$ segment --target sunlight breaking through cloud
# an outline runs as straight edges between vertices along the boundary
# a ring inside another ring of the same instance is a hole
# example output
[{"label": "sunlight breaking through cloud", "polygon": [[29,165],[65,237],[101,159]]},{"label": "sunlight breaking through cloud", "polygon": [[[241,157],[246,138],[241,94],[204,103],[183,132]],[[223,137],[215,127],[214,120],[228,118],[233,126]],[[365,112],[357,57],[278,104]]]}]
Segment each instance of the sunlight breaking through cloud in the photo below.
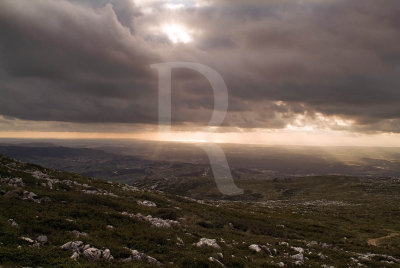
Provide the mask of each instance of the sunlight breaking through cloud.
[{"label": "sunlight breaking through cloud", "polygon": [[177,24],[167,24],[162,27],[163,32],[167,35],[167,37],[174,43],[188,43],[192,41],[192,37],[188,34],[187,30],[181,25]]}]

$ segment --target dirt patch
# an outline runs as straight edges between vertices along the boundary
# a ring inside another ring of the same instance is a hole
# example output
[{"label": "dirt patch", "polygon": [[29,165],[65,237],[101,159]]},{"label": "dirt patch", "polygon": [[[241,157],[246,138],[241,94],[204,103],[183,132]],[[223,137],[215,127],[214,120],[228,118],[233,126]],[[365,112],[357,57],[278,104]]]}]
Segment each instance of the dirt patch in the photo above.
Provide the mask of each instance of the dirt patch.
[{"label": "dirt patch", "polygon": [[392,233],[388,235],[383,237],[377,238],[371,238],[367,240],[368,245],[375,246],[379,246],[379,245],[383,240],[395,237],[400,236],[400,233]]}]

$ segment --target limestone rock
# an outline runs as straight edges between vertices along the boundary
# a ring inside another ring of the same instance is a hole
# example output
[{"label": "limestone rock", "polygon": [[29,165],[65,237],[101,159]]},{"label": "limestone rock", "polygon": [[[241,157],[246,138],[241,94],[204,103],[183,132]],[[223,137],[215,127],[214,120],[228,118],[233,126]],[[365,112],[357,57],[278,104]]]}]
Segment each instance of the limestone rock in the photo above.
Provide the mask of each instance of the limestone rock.
[{"label": "limestone rock", "polygon": [[111,254],[110,250],[108,249],[106,249],[102,251],[102,258],[108,261],[112,261],[114,259],[112,255]]},{"label": "limestone rock", "polygon": [[302,253],[299,253],[290,257],[297,262],[305,263],[304,262],[304,257]]},{"label": "limestone rock", "polygon": [[123,260],[123,262],[130,262],[134,261],[139,262],[145,262],[151,264],[151,265],[160,266],[162,265],[159,261],[154,258],[143,253],[141,253],[136,250],[131,250],[131,256],[128,258]]},{"label": "limestone rock", "polygon": [[132,214],[127,212],[121,212],[122,215],[137,219],[142,220],[148,222],[153,226],[159,228],[169,228],[173,225],[179,225],[179,222],[173,220],[163,219],[150,216],[152,215],[144,216],[140,213],[136,214]]},{"label": "limestone rock", "polygon": [[289,247],[289,243],[285,242],[279,242],[280,247],[281,246],[284,246]]},{"label": "limestone rock", "polygon": [[179,237],[177,237],[177,241],[179,242],[175,243],[178,245],[176,246],[183,247],[184,245],[184,241]]},{"label": "limestone rock", "polygon": [[20,226],[12,219],[9,219],[8,221],[12,227],[17,228]]},{"label": "limestone rock", "polygon": [[150,207],[157,207],[157,206],[154,202],[145,200],[146,201],[138,201],[137,203],[140,205]]},{"label": "limestone rock", "polygon": [[208,261],[214,262],[218,264],[223,267],[225,267],[225,265],[218,260],[212,257],[207,258],[210,260]]},{"label": "limestone rock", "polygon": [[48,241],[48,239],[46,235],[41,235],[39,236],[38,236],[36,240],[38,240],[36,241],[42,244],[46,244]]},{"label": "limestone rock", "polygon": [[195,246],[200,247],[207,247],[220,248],[220,247],[217,243],[215,239],[201,238],[199,242],[194,244]]},{"label": "limestone rock", "polygon": [[22,178],[2,178],[1,181],[2,182],[10,186],[17,187],[23,187],[25,186],[23,182]]},{"label": "limestone rock", "polygon": [[302,254],[304,253],[304,249],[300,247],[291,247],[292,249],[299,253],[303,253]]},{"label": "limestone rock", "polygon": [[75,261],[79,258],[80,254],[78,252],[74,252],[71,256],[70,258],[73,260],[75,260]]},{"label": "limestone rock", "polygon": [[71,241],[69,242],[68,242],[61,246],[62,249],[67,250],[72,250],[76,252],[77,252],[83,247],[84,243],[81,241]]},{"label": "limestone rock", "polygon": [[20,239],[32,244],[35,242],[35,241],[28,237],[22,237],[24,236],[20,237]]},{"label": "limestone rock", "polygon": [[88,234],[84,232],[81,232],[77,230],[74,230],[70,232],[74,235],[74,236],[78,238],[81,237],[86,237]]},{"label": "limestone rock", "polygon": [[256,244],[253,244],[249,246],[249,249],[258,253],[262,251],[260,250],[262,250],[260,246]]},{"label": "limestone rock", "polygon": [[97,261],[101,258],[102,254],[102,251],[96,248],[89,248],[83,251],[83,256],[90,261]]}]

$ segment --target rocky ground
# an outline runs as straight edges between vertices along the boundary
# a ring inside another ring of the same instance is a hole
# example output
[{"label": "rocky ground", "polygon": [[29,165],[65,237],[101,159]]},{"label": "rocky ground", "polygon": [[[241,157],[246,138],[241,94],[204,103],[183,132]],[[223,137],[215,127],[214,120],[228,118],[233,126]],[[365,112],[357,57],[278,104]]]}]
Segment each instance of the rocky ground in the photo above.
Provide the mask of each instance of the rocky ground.
[{"label": "rocky ground", "polygon": [[[353,180],[341,178],[333,183],[331,178],[326,178],[327,189],[319,179],[320,188],[310,187],[318,181],[307,182],[279,181],[274,185],[267,185],[282,195],[264,196],[261,201],[231,200],[201,200],[85,177],[81,175],[51,170],[35,165],[21,163],[8,158],[0,157],[0,265],[6,267],[53,267],[57,266],[68,267],[153,267],[157,266],[174,267],[384,267],[400,267],[399,233],[400,229],[400,181],[394,178],[386,178],[379,180]],[[300,188],[293,195],[281,194],[293,188]]]}]

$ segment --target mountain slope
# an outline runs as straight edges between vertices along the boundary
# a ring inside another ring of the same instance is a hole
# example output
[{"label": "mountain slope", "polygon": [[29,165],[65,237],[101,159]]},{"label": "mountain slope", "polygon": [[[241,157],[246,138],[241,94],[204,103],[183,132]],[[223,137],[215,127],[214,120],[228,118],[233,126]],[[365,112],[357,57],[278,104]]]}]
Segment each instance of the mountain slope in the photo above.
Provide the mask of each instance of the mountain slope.
[{"label": "mountain slope", "polygon": [[[372,267],[398,267],[400,255],[398,234],[400,230],[399,182],[395,180],[386,181],[390,187],[363,184],[363,188],[354,188],[354,198],[346,200],[280,200],[269,200],[264,202],[200,201],[155,191],[145,190],[126,185],[88,178],[81,175],[57,171],[30,164],[25,164],[1,156],[0,161],[0,262],[1,266],[84,267],[142,267],[146,266],[187,267],[271,267],[303,265],[307,267],[330,267],[356,267],[358,263]],[[366,189],[371,193],[362,199],[357,195]]]}]

